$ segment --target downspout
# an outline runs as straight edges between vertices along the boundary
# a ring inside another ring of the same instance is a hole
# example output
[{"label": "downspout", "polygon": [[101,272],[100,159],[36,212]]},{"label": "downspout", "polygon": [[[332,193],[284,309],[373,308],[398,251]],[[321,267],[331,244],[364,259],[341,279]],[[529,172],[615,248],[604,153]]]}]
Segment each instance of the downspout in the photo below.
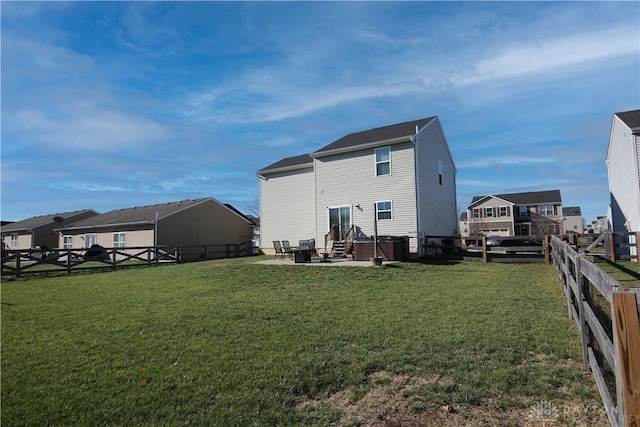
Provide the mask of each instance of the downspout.
[{"label": "downspout", "polygon": [[158,242],[158,235],[157,237],[158,231],[158,212],[155,213],[154,226],[154,247],[157,248]]},{"label": "downspout", "polygon": [[414,184],[414,190],[416,207],[415,211],[416,219],[416,224],[417,254],[419,258],[423,255],[422,250],[422,227],[420,215],[420,194],[419,189],[418,166],[418,150],[417,135],[419,130],[417,125],[416,128],[416,133],[411,137],[411,141],[414,145],[414,172],[413,176]]}]

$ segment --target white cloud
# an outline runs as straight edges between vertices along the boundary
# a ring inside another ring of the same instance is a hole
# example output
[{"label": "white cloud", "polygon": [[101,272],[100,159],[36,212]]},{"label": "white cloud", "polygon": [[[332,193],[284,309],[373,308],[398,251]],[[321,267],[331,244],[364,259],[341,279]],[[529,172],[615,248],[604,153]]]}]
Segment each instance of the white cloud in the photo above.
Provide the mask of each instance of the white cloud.
[{"label": "white cloud", "polygon": [[172,137],[172,131],[165,126],[147,118],[130,114],[123,111],[112,111],[101,109],[95,106],[88,105],[83,108],[69,112],[47,115],[41,110],[22,110],[11,114],[7,118],[10,125],[8,130],[5,126],[5,131],[15,136],[14,144],[19,142],[37,144],[56,150],[74,150],[107,152],[122,149],[133,149],[146,146],[153,142],[164,140]]},{"label": "white cloud", "polygon": [[474,67],[474,72],[470,75],[455,77],[452,81],[457,85],[471,84],[490,80],[517,77],[560,69],[566,67],[623,56],[637,56],[640,52],[638,28],[619,28],[596,33],[589,33],[557,38],[547,38],[543,40],[524,44],[512,44],[509,49],[489,58],[479,60]]},{"label": "white cloud", "polygon": [[490,157],[480,158],[459,162],[457,164],[457,169],[466,168],[481,168],[500,165],[501,166],[531,165],[536,164],[554,163],[558,161],[557,159],[549,157],[514,156],[505,156],[503,157]]}]

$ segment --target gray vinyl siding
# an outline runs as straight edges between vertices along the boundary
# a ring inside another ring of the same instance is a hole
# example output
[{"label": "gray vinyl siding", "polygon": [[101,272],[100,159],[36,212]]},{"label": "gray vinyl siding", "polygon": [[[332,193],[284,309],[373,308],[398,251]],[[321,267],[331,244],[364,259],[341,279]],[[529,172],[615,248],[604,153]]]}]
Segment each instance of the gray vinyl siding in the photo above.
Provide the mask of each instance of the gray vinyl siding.
[{"label": "gray vinyl siding", "polygon": [[317,243],[319,247],[324,246],[324,236],[328,230],[328,207],[350,206],[352,210],[352,222],[360,231],[368,236],[372,236],[374,232],[375,203],[381,201],[391,201],[393,219],[378,221],[378,235],[406,236],[413,237],[410,242],[414,248],[417,228],[414,171],[414,147],[412,142],[390,145],[391,161],[391,175],[376,176],[375,161],[375,149],[369,149],[315,159],[317,207],[316,213]]},{"label": "gray vinyl siding", "polygon": [[296,245],[300,240],[313,238],[316,234],[315,223],[314,171],[312,167],[304,169],[265,175],[266,179],[260,179],[261,235],[260,247],[268,252],[273,250],[273,241],[289,240],[292,245]]},{"label": "gray vinyl siding", "polygon": [[[425,235],[434,235],[449,236],[455,234],[457,230],[457,212],[456,199],[455,166],[438,119],[436,119],[420,131],[416,137],[417,171],[418,201],[419,231]],[[443,182],[440,186],[438,172],[438,160],[442,161],[443,169]]]},{"label": "gray vinyl siding", "polygon": [[[638,150],[636,138],[629,129],[618,117],[614,116],[611,133],[608,159],[609,186],[611,198],[612,219],[614,231],[640,231],[640,202],[639,198],[640,186],[638,175]],[[624,226],[626,220],[628,227]]]}]

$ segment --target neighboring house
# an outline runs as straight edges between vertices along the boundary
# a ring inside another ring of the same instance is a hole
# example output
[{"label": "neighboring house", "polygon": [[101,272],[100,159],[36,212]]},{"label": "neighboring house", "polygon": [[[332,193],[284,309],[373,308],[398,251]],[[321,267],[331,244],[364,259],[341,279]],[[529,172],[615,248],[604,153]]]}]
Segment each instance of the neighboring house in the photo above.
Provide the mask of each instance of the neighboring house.
[{"label": "neighboring house", "polygon": [[469,235],[469,227],[468,216],[467,212],[463,212],[460,214],[459,221],[459,232],[461,237],[465,237]]},{"label": "neighboring house", "polygon": [[59,235],[53,230],[68,224],[98,215],[99,213],[93,210],[80,210],[71,212],[57,213],[33,217],[24,220],[1,225],[2,242],[7,245],[8,249],[23,250],[33,248],[37,246],[45,246],[49,248],[58,248]]},{"label": "neighboring house", "polygon": [[[90,247],[95,244],[108,248],[117,247],[121,248],[163,246],[170,248],[180,245],[184,246],[240,244],[249,241],[252,236],[252,222],[238,211],[211,198],[196,199],[115,210],[60,228],[60,247],[77,249]],[[199,248],[197,254],[187,254],[183,250],[183,257],[196,258],[200,256]]]},{"label": "neighboring house", "polygon": [[261,248],[267,252],[273,251],[273,240],[289,240],[292,244],[304,239],[315,239],[317,248],[323,248],[326,234],[335,227],[338,231],[335,241],[342,241],[350,231],[358,236],[373,236],[376,220],[378,236],[408,236],[411,252],[420,252],[425,235],[454,235],[457,229],[455,166],[438,117],[431,117],[349,134],[312,153],[283,159],[257,172],[260,179],[261,213]]},{"label": "neighboring house", "polygon": [[562,203],[559,189],[544,191],[477,196],[472,199],[472,203],[468,206],[467,211],[469,226],[469,234],[474,235],[480,234],[502,236],[533,235],[560,234],[562,230]]},{"label": "neighboring house", "polygon": [[608,176],[610,196],[610,208],[613,231],[618,232],[631,231],[636,232],[640,231],[640,155],[640,110],[614,113],[611,129],[606,162],[608,170]]},{"label": "neighboring house", "polygon": [[563,207],[562,209],[564,233],[573,233],[584,234],[584,222],[581,213],[581,207]]}]

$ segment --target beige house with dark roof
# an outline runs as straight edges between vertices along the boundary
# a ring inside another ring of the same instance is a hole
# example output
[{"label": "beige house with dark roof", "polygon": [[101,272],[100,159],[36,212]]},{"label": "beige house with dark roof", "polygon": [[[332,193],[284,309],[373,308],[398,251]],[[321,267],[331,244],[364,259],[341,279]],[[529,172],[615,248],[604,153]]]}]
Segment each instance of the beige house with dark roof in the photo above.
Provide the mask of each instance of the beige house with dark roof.
[{"label": "beige house with dark roof", "polygon": [[100,214],[92,209],[74,211],[43,215],[29,218],[24,220],[10,223],[3,225],[1,229],[2,240],[8,249],[17,250],[24,250],[34,248],[37,246],[45,246],[49,248],[56,248],[59,241],[58,234],[53,230],[62,226],[98,215]]},{"label": "beige house with dark roof", "polygon": [[503,236],[559,234],[562,232],[562,203],[559,189],[543,191],[475,196],[467,209],[469,233],[472,235],[485,234],[483,235]]},{"label": "beige house with dark roof", "polygon": [[[116,247],[121,248],[163,246],[170,248],[177,246],[216,245],[239,244],[249,241],[253,236],[252,222],[234,208],[223,204],[212,198],[188,200],[114,210],[58,229],[60,248],[88,248],[95,244],[109,248]],[[183,250],[183,257],[197,258],[198,254],[186,254]]]},{"label": "beige house with dark roof", "polygon": [[584,223],[580,207],[563,207],[562,210],[563,215],[563,219],[564,233],[573,233],[584,234]]},{"label": "beige house with dark roof", "polygon": [[456,168],[438,117],[430,117],[349,134],[312,153],[283,159],[256,172],[260,179],[261,235],[261,248],[267,252],[273,251],[273,241],[286,240],[296,244],[302,239],[315,239],[317,247],[323,248],[326,234],[333,229],[338,229],[335,241],[340,243],[351,230],[359,236],[373,236],[376,221],[379,236],[407,236],[411,252],[419,252],[426,235],[454,235],[457,231],[456,185],[455,180]]}]

